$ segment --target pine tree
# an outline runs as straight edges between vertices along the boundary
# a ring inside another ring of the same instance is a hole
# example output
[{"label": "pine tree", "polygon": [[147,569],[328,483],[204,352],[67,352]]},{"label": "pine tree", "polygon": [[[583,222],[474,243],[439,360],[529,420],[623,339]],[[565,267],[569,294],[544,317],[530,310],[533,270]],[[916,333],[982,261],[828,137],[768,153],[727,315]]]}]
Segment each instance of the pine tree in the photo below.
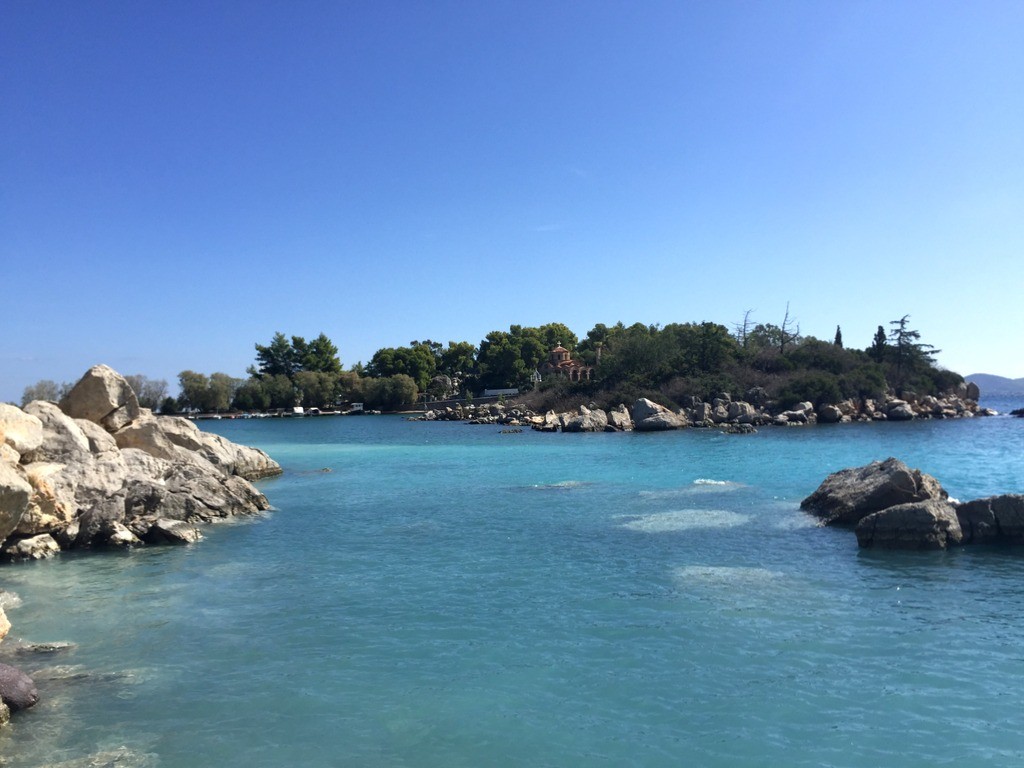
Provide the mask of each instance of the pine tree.
[{"label": "pine tree", "polygon": [[843,341],[842,336],[841,329],[839,325],[837,325],[834,342],[834,345],[839,348],[843,348]]}]

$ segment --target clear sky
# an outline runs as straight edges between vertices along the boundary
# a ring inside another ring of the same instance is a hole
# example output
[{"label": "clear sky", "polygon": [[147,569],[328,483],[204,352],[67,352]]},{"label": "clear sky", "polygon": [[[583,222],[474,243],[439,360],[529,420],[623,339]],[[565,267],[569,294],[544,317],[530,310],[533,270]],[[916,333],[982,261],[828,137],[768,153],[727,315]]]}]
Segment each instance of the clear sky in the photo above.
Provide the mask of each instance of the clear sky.
[{"label": "clear sky", "polygon": [[939,363],[961,373],[1024,375],[1024,2],[976,2],[717,2],[471,2],[40,2],[0,0],[0,400],[19,401],[24,387],[40,379],[75,380],[95,362],[171,382],[185,369],[241,375],[274,332],[335,340],[345,366],[414,339],[480,341],[490,330],[563,321],[581,337],[597,323],[739,322],[749,308],[755,321],[781,324],[787,302],[803,333],[831,340],[839,324],[847,346],[866,347],[877,327],[908,313],[924,341],[943,350]]}]

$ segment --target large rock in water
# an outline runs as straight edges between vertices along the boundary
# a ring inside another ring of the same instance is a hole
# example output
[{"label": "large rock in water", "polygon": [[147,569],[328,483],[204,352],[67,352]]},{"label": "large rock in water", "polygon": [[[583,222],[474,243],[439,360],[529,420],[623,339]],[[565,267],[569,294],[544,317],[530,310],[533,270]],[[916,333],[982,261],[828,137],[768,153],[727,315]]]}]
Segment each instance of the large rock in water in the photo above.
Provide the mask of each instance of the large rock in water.
[{"label": "large rock in water", "polygon": [[957,505],[956,512],[964,537],[964,543],[1024,543],[1024,494],[1007,494],[970,501]]},{"label": "large rock in water", "polygon": [[16,668],[6,664],[0,664],[0,699],[13,711],[29,708],[37,703],[39,698],[35,684],[30,677]]},{"label": "large rock in water", "polygon": [[945,549],[949,546],[960,544],[963,537],[955,508],[948,501],[931,499],[926,501],[906,503],[892,506],[864,517],[856,526],[855,531],[859,546],[863,548],[906,549]]},{"label": "large rock in water", "polygon": [[916,469],[910,469],[904,462],[891,457],[882,462],[875,462],[863,467],[842,470],[828,476],[815,491],[801,502],[801,508],[818,516],[827,524],[855,526],[868,515],[897,505],[932,500],[946,501],[948,495],[935,478]]},{"label": "large rock in water", "polygon": [[114,432],[138,418],[141,413],[136,394],[126,380],[114,370],[105,365],[98,365],[91,368],[62,400],[60,404],[61,409],[71,417],[84,419],[98,424],[110,432]]}]

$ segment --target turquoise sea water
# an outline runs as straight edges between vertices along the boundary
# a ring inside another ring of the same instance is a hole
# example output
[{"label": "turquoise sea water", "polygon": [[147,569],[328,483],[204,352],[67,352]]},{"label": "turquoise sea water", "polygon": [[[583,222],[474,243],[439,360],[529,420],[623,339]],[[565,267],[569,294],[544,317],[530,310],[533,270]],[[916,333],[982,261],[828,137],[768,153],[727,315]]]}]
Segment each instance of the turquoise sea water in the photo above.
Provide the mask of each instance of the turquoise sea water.
[{"label": "turquoise sea water", "polygon": [[[861,553],[852,532],[818,527],[797,505],[829,472],[892,455],[935,475],[956,498],[1024,491],[1024,420],[1005,418],[764,430],[744,437],[697,430],[659,434],[501,434],[499,428],[366,417],[206,422],[203,427],[269,451],[287,472],[260,485],[276,508],[263,518],[208,528],[200,545],[62,558],[0,569],[0,586],[19,593],[24,603],[8,611],[15,639],[76,642],[69,655],[17,661],[38,676],[43,702],[0,734],[0,765],[23,768],[107,752],[128,763],[175,768],[187,766],[735,766],[1022,765],[1024,757],[1024,550],[964,549],[942,553]],[[63,664],[60,681],[42,668]]]}]

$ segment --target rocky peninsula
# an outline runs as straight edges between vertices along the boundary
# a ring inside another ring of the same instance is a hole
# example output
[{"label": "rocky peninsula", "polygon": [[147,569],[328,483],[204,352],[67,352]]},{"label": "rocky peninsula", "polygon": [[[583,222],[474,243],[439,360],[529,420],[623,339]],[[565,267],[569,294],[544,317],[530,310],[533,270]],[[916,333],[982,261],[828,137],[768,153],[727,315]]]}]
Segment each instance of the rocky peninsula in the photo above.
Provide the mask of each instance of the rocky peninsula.
[{"label": "rocky peninsula", "polygon": [[[124,377],[105,365],[92,367],[59,404],[37,400],[21,408],[0,403],[0,558],[9,561],[50,557],[66,549],[125,547],[192,542],[201,538],[199,526],[235,516],[254,514],[269,509],[269,501],[249,481],[281,473],[281,467],[261,450],[238,445],[215,434],[203,432],[187,419],[155,416],[140,406],[133,390]],[[33,705],[38,698],[31,680],[15,668],[0,663],[0,724],[12,711]],[[11,628],[0,601],[0,640]]]}]

